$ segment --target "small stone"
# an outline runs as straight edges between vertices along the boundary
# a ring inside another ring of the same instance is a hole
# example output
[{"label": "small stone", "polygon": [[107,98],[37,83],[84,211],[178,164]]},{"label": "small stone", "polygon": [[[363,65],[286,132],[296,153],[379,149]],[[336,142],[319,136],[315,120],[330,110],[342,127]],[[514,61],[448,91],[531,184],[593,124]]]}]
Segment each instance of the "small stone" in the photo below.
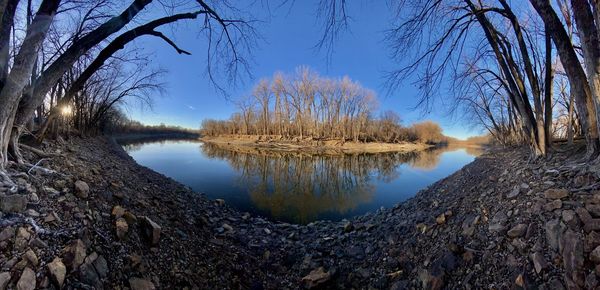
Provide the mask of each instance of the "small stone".
[{"label": "small stone", "polygon": [[545,199],[560,199],[569,196],[570,192],[566,189],[549,189],[544,192]]},{"label": "small stone", "polygon": [[472,236],[474,232],[475,228],[478,223],[479,219],[479,215],[475,216],[471,215],[466,217],[465,218],[462,224],[462,234],[466,236]]},{"label": "small stone", "polygon": [[13,238],[15,234],[15,230],[14,227],[13,227],[7,226],[9,227],[5,227],[0,233],[0,242],[2,242],[6,240],[9,240]]},{"label": "small stone", "polygon": [[6,289],[7,286],[10,281],[11,277],[10,273],[8,272],[4,272],[0,273],[0,290],[2,290]]},{"label": "small stone", "polygon": [[529,227],[525,224],[519,224],[511,228],[507,233],[507,235],[512,238],[519,237],[523,236],[527,230],[527,227]]},{"label": "small stone", "polygon": [[111,212],[111,216],[115,217],[113,218],[118,218],[122,217],[125,213],[125,209],[120,206],[116,205],[118,206],[114,206]]},{"label": "small stone", "polygon": [[84,242],[78,239],[63,249],[62,260],[65,265],[71,269],[75,269],[79,267],[83,263],[86,256],[86,248]]},{"label": "small stone", "polygon": [[352,223],[350,222],[346,222],[343,227],[344,231],[345,232],[347,233],[352,231],[354,228]]},{"label": "small stone", "polygon": [[26,195],[16,194],[11,195],[0,195],[0,211],[7,213],[18,213],[23,212],[26,208],[28,200]]},{"label": "small stone", "polygon": [[128,211],[126,211],[123,215],[123,217],[127,222],[129,225],[133,225],[137,223],[137,217],[132,213]]},{"label": "small stone", "polygon": [[590,254],[590,260],[595,263],[598,264],[600,264],[600,246],[597,246]]},{"label": "small stone", "polygon": [[586,232],[595,231],[600,230],[600,219],[592,219],[586,222],[585,221],[584,230]]},{"label": "small stone", "polygon": [[215,199],[215,203],[220,206],[221,206],[225,205],[225,200],[221,199]]},{"label": "small stone", "polygon": [[151,220],[151,219],[147,217],[143,217],[141,220],[141,224],[143,232],[143,233],[152,245],[157,245],[159,242],[162,228],[156,223]]},{"label": "small stone", "polygon": [[561,214],[562,216],[562,218],[565,223],[566,224],[572,226],[576,226],[578,222],[576,216],[575,212],[572,210],[563,210]]},{"label": "small stone", "polygon": [[531,255],[530,257],[534,265],[535,271],[539,274],[547,265],[546,261],[544,258],[543,254],[540,253],[540,252],[536,252],[532,254]]},{"label": "small stone", "polygon": [[122,240],[126,237],[128,230],[129,229],[128,224],[124,218],[118,218],[115,223],[116,230],[116,234],[119,239]]},{"label": "small stone", "polygon": [[416,225],[417,230],[421,233],[423,234],[427,231],[428,227],[427,225],[423,223],[420,223]]},{"label": "small stone", "polygon": [[546,234],[546,239],[550,247],[555,250],[558,250],[559,240],[559,238],[564,230],[563,226],[561,224],[559,219],[558,219],[547,221],[544,227]]},{"label": "small stone", "polygon": [[229,232],[233,231],[233,227],[226,223],[225,222],[222,226],[226,231],[231,231]]},{"label": "small stone", "polygon": [[54,283],[60,288],[62,288],[65,279],[66,273],[66,268],[62,261],[59,257],[55,257],[53,261],[47,265],[47,268],[53,283]]},{"label": "small stone", "polygon": [[79,267],[79,277],[81,281],[82,282],[88,285],[92,286],[96,289],[100,289],[102,285],[102,284],[98,275],[93,265],[89,263],[86,262]]},{"label": "small stone", "polygon": [[510,199],[512,199],[516,197],[520,194],[521,190],[519,187],[515,187],[512,191],[507,194],[507,198]]},{"label": "small stone", "polygon": [[508,218],[502,211],[498,211],[494,216],[490,222],[489,226],[488,227],[489,231],[496,232],[501,232],[505,230],[505,226],[504,226]]},{"label": "small stone", "polygon": [[88,197],[90,189],[88,184],[86,182],[79,180],[78,179],[75,183],[75,195],[80,198],[84,199]]},{"label": "small stone", "polygon": [[130,278],[129,281],[129,286],[130,286],[132,290],[152,290],[156,289],[153,283],[147,280],[139,278]]},{"label": "small stone", "polygon": [[553,201],[545,204],[544,206],[544,210],[547,211],[551,211],[562,208],[562,201],[559,199],[557,199]]},{"label": "small stone", "polygon": [[23,258],[27,260],[32,266],[37,267],[39,263],[38,257],[37,256],[34,251],[30,249],[23,255]]},{"label": "small stone", "polygon": [[28,267],[23,270],[23,272],[19,280],[17,283],[17,290],[34,290],[36,286],[36,281],[35,272],[31,269]]},{"label": "small stone", "polygon": [[39,197],[35,192],[31,192],[28,196],[29,201],[33,203],[38,203],[39,201]]},{"label": "small stone", "polygon": [[323,267],[320,267],[316,269],[311,271],[308,275],[302,278],[302,281],[306,287],[306,288],[311,289],[315,288],[324,283],[328,281],[331,277],[330,273],[326,272],[325,271]]},{"label": "small stone", "polygon": [[579,207],[575,210],[580,219],[585,223],[587,223],[593,219],[592,217],[587,210],[581,207]]},{"label": "small stone", "polygon": [[264,232],[268,235],[270,235],[272,233],[270,229],[266,228],[264,228]]},{"label": "small stone", "polygon": [[26,215],[32,217],[39,217],[40,215],[36,210],[32,209],[27,209],[25,212]]},{"label": "small stone", "polygon": [[102,256],[98,256],[98,258],[94,260],[93,265],[97,272],[100,277],[103,278],[107,277],[108,273],[108,265],[106,259]]},{"label": "small stone", "polygon": [[588,204],[585,208],[591,215],[592,216],[596,218],[600,217],[600,205],[598,204]]},{"label": "small stone", "polygon": [[440,214],[437,218],[436,216],[436,223],[439,225],[444,224],[446,221],[446,217],[444,213]]},{"label": "small stone", "polygon": [[31,234],[26,228],[22,227],[20,227],[17,231],[17,233],[15,239],[14,246],[16,250],[23,250],[27,247]]},{"label": "small stone", "polygon": [[515,280],[515,284],[520,287],[523,288],[524,288],[525,284],[524,278],[522,274],[519,274]]}]

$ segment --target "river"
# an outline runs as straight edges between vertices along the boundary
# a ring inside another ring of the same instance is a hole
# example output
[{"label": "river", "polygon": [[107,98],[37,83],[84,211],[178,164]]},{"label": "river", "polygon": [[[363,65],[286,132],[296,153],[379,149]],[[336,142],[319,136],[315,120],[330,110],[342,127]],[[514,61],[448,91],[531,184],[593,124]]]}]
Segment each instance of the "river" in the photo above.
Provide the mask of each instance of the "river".
[{"label": "river", "polygon": [[229,205],[241,211],[250,212],[272,220],[303,224],[316,220],[339,220],[374,211],[382,207],[391,207],[413,196],[420,190],[458,170],[481,154],[481,149],[446,147],[416,153],[391,153],[332,155],[320,155],[262,150],[232,150],[195,140],[129,141],[121,143],[125,150],[140,164],[172,178],[213,199],[223,199]]}]

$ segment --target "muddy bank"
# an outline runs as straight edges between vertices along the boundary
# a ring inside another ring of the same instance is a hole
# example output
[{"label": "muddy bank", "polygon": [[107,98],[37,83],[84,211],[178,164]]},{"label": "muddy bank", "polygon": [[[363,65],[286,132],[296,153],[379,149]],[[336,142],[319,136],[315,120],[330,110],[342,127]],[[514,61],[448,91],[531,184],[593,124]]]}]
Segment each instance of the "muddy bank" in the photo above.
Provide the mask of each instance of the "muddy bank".
[{"label": "muddy bank", "polygon": [[[105,138],[77,139],[45,145],[44,150],[58,155],[39,164],[57,173],[12,167],[8,170],[19,184],[18,193],[0,184],[2,218],[0,225],[0,289],[17,285],[56,289],[63,284],[65,288],[146,289],[231,289],[366,288],[379,289],[536,288],[593,288],[598,285],[596,263],[600,263],[600,192],[595,191],[598,178],[588,165],[571,163],[561,152],[548,162],[529,164],[526,151],[508,150],[485,154],[459,171],[427,188],[405,203],[342,222],[315,222],[305,226],[272,222],[231,209],[222,200],[211,201],[170,179],[137,164],[115,143]],[[30,153],[27,157],[33,164],[41,158]]]},{"label": "muddy bank", "polygon": [[226,135],[228,136],[209,137],[204,135],[200,140],[234,150],[262,149],[266,149],[274,151],[280,151],[297,152],[315,154],[337,154],[360,153],[402,152],[413,152],[425,150],[435,146],[422,143],[412,143],[408,142],[398,143],[379,143],[371,142],[367,143],[359,142],[343,142],[339,140],[317,140],[310,138],[295,138],[290,140],[275,136]]}]

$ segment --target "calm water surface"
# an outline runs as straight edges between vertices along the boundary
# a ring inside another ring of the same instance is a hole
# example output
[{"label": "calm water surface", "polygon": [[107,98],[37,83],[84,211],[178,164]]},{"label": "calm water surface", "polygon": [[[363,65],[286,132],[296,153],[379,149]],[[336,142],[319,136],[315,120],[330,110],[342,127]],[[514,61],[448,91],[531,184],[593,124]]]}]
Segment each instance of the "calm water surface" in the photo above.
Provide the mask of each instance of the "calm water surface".
[{"label": "calm water surface", "polygon": [[450,148],[436,149],[420,153],[386,153],[345,155],[341,156],[315,155],[259,150],[248,150],[244,152],[231,151],[217,146],[196,141],[172,141],[166,141],[122,144],[126,151],[140,164],[172,178],[213,199],[222,198],[230,205],[242,211],[251,212],[275,220],[304,224],[319,219],[337,220],[363,214],[384,207],[390,207],[411,197],[417,192],[438,180],[451,174],[470,162],[481,153],[478,149]]}]

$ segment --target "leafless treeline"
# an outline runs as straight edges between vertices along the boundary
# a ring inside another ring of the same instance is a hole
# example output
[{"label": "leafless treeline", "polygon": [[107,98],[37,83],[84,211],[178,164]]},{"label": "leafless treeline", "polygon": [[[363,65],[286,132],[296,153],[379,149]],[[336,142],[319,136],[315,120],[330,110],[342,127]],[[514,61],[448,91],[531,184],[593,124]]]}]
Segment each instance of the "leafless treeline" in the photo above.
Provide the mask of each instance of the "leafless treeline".
[{"label": "leafless treeline", "polygon": [[416,124],[409,128],[403,127],[399,116],[392,111],[386,111],[378,118],[373,117],[377,103],[375,93],[346,77],[339,79],[325,78],[305,67],[300,67],[292,77],[277,72],[273,78],[260,80],[253,90],[252,95],[241,99],[237,104],[239,111],[233,114],[229,120],[203,120],[202,125],[203,134],[210,136],[230,134],[237,135],[274,135],[286,138],[337,139],[361,142],[397,142],[418,140],[429,143],[437,143],[445,141],[441,128],[435,123],[428,121]]}]

